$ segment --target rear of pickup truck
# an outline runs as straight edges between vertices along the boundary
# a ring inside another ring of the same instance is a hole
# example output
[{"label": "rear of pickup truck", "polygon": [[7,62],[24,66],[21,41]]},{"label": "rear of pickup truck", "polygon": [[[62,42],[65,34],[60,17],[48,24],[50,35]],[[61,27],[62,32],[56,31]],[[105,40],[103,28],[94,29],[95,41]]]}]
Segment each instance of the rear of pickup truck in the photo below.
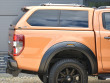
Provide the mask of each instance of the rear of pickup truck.
[{"label": "rear of pickup truck", "polygon": [[8,51],[9,57],[7,59],[7,68],[6,72],[12,74],[14,76],[18,76],[18,75],[21,70],[21,69],[18,68],[18,64],[16,60],[15,59],[16,56],[20,55],[24,48],[25,42],[25,38],[23,34],[16,34],[17,29],[16,28],[18,23],[25,14],[26,13],[32,8],[31,6],[29,7],[25,7],[21,8],[22,12],[21,11],[19,15],[18,13],[17,19],[16,17],[15,19],[10,26],[9,31],[9,36],[8,47]]},{"label": "rear of pickup truck", "polygon": [[20,15],[19,14],[15,20],[14,20],[10,26],[9,31],[9,35],[8,48],[8,52],[9,56],[7,60],[7,67],[6,72],[12,74],[14,76],[18,76],[18,75],[20,71],[20,69],[18,69],[18,65],[16,60],[15,62],[14,56],[15,56],[19,55],[22,51],[24,47],[24,36],[22,35],[16,35],[15,32],[15,28],[18,22],[24,14],[24,12],[21,12]]},{"label": "rear of pickup truck", "polygon": [[[18,52],[19,48],[21,48],[22,46],[21,47],[22,43],[19,43],[19,41],[15,41],[20,39],[17,39],[17,36],[16,35],[14,35],[14,32],[15,30],[14,30],[13,26],[11,26],[10,30],[9,30],[9,41],[8,41],[8,48],[9,50],[8,50],[9,56],[7,60],[7,68],[6,71],[7,73],[12,74],[13,76],[18,76],[19,73],[20,71],[20,69],[18,69],[18,64],[17,64],[17,61],[14,60],[14,56],[17,55],[17,52]],[[18,49],[16,48],[17,45]],[[19,46],[18,43],[19,43]],[[20,44],[21,44],[21,45]]]}]

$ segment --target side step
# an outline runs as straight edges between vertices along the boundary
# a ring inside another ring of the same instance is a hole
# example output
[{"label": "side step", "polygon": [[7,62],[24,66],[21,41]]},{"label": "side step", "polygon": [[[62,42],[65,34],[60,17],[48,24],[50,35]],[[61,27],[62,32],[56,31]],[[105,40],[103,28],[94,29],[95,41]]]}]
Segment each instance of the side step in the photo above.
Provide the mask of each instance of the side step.
[{"label": "side step", "polygon": [[110,80],[110,74],[99,74],[98,77],[99,80]]}]

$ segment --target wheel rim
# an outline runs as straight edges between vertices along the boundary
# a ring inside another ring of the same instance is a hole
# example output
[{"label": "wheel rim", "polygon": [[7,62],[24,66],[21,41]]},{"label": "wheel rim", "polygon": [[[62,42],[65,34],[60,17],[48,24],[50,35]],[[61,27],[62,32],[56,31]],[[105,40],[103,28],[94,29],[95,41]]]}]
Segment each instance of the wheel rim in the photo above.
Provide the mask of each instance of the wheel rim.
[{"label": "wheel rim", "polygon": [[61,69],[61,70],[58,74],[57,79],[57,83],[81,83],[81,75],[79,71],[73,67],[68,67]]}]

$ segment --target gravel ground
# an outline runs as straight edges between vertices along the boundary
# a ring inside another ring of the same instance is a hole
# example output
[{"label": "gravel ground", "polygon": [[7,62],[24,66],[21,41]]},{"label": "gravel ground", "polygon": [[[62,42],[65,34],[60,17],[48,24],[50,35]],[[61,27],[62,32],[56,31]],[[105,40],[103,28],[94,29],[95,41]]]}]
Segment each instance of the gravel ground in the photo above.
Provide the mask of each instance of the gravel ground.
[{"label": "gravel ground", "polygon": [[[11,75],[3,73],[1,73],[0,76],[0,83],[42,83],[39,79],[37,75],[30,74],[26,74],[22,73],[18,75],[20,76],[16,77],[12,77]],[[106,81],[98,80],[97,77],[89,77],[89,83],[110,83],[110,81]]]}]

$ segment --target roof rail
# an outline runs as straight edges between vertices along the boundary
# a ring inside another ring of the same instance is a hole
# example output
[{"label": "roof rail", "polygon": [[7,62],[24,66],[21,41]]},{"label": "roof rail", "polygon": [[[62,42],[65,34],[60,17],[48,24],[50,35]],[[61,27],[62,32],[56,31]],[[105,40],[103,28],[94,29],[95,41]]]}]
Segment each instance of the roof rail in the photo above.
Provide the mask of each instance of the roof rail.
[{"label": "roof rail", "polygon": [[41,6],[67,6],[80,7],[85,7],[85,5],[75,4],[57,4],[47,3],[43,3],[45,4],[41,4]]},{"label": "roof rail", "polygon": [[109,10],[110,6],[100,6],[99,9],[107,9],[108,8]]}]

